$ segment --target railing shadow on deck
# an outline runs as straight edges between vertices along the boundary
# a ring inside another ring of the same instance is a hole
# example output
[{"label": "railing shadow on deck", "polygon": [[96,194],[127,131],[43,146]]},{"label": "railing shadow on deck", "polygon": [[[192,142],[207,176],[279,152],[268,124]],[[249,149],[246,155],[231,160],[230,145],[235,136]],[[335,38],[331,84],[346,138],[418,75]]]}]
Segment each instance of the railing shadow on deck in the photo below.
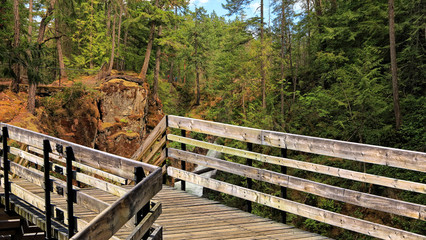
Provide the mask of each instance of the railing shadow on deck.
[{"label": "railing shadow on deck", "polygon": [[[3,168],[2,185],[5,191],[2,201],[7,211],[15,211],[34,221],[39,227],[45,231],[47,239],[53,238],[62,239],[117,239],[114,235],[125,225],[132,229],[126,239],[162,239],[162,230],[160,226],[153,227],[153,223],[161,213],[161,204],[150,201],[162,189],[162,169],[158,167],[100,151],[49,136],[6,124],[1,123],[2,153],[1,163]],[[82,184],[117,196],[118,200],[111,204],[105,202],[80,190],[74,183]],[[36,195],[15,183],[12,174],[24,179],[28,182],[45,190],[44,198]],[[78,205],[99,214],[89,222],[74,216],[73,208]],[[45,216],[41,219],[19,205],[19,199],[26,201],[37,210],[44,212]],[[68,203],[66,208],[50,201],[51,194],[61,195]],[[24,160],[18,162],[10,161],[12,155]],[[18,142],[24,147],[20,149],[12,146],[19,146],[11,142]],[[68,230],[57,230],[63,225],[67,226]],[[130,184],[134,186],[130,189],[124,186]],[[51,221],[55,222],[54,228]]]},{"label": "railing shadow on deck", "polygon": [[[426,220],[426,206],[348,189],[317,182],[285,174],[287,167],[340,178],[423,194],[426,194],[426,184],[377,175],[287,158],[287,149],[297,151],[374,164],[394,167],[416,172],[426,173],[426,153],[320,138],[263,130],[183,117],[168,115],[165,124],[172,129],[177,129],[181,130],[181,136],[167,133],[167,141],[181,143],[181,149],[167,148],[167,157],[181,161],[181,169],[170,167],[166,168],[168,175],[182,181],[182,188],[185,188],[185,181],[213,190],[267,206],[283,211],[282,217],[285,222],[285,212],[290,213],[381,239],[426,239],[426,236],[385,225],[379,224],[286,199],[286,188],[292,189],[330,199],[366,208],[424,221]],[[201,176],[184,170],[186,162],[242,176],[247,178],[247,186],[243,187]],[[187,131],[200,133],[222,138],[241,141],[247,144],[247,150],[239,149],[188,138]],[[186,145],[190,145],[248,159],[246,165],[210,157],[186,151]],[[251,189],[251,179],[265,182],[281,186],[281,197],[275,196]],[[280,157],[253,152],[253,144],[275,147],[282,149]],[[281,166],[281,172],[276,172],[264,169],[252,167],[252,160]]]}]

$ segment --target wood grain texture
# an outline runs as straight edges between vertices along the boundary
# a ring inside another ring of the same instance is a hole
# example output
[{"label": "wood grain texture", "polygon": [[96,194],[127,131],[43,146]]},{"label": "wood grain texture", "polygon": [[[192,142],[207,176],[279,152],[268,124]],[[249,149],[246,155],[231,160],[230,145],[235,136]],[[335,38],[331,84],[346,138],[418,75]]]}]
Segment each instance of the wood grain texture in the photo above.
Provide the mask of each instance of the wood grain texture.
[{"label": "wood grain texture", "polygon": [[306,136],[279,132],[263,130],[201,120],[183,117],[168,115],[168,124],[169,127],[193,131],[226,138],[263,145],[276,147],[305,152],[340,158],[395,167],[417,171],[426,172],[426,153],[362,144],[335,140]]},{"label": "wood grain texture", "polygon": [[87,147],[72,143],[61,139],[38,133],[14,126],[2,123],[0,123],[0,127],[6,126],[8,130],[11,139],[15,140],[22,143],[33,146],[37,148],[42,149],[43,140],[49,140],[54,153],[57,154],[55,146],[58,144],[63,145],[64,148],[68,146],[72,147],[77,161],[98,169],[107,171],[116,175],[132,180],[134,176],[133,174],[134,168],[139,166],[144,168],[145,171],[152,172],[158,168],[155,166],[111,154]]},{"label": "wood grain texture", "polygon": [[176,149],[169,149],[169,156],[175,159],[185,161],[203,166],[212,168],[257,180],[263,181],[304,192],[343,202],[352,204],[363,207],[421,220],[426,220],[426,206],[384,197],[329,185],[271,171],[248,166],[224,160],[184,151]]},{"label": "wood grain texture", "polygon": [[201,176],[195,174],[171,167],[168,167],[168,175],[177,178],[217,191],[221,192],[244,199],[298,215],[339,227],[371,236],[383,239],[426,239],[426,237],[421,235],[382,225],[355,218],[340,214],[281,198],[245,188]]},{"label": "wood grain texture", "polygon": [[145,205],[149,202],[152,197],[161,190],[162,184],[162,179],[161,168],[159,168],[145,178],[130,191],[120,198],[97,216],[90,223],[86,228],[79,232],[70,239],[83,239],[87,240],[94,239],[107,239],[111,237]]},{"label": "wood grain texture", "polygon": [[144,140],[142,144],[134,154],[133,154],[131,158],[140,161],[142,160],[144,156],[154,144],[163,134],[166,130],[167,126],[167,121],[166,123],[167,116],[164,116],[163,118],[153,130],[148,137]]},{"label": "wood grain texture", "polygon": [[267,155],[229,147],[212,143],[205,142],[175,135],[169,134],[167,136],[169,140],[187,144],[236,156],[253,159],[262,162],[280,165],[313,172],[320,173],[332,176],[363,182],[404,190],[426,194],[426,184],[404,180],[376,175],[365,173],[318,164],[285,158]]},{"label": "wood grain texture", "polygon": [[[127,179],[98,169],[92,167],[78,162],[73,161],[72,165],[77,168],[87,173],[98,175],[98,176],[109,179],[118,183],[126,185],[128,181],[127,180]],[[60,155],[51,153],[50,156],[53,159],[59,162],[61,162],[65,164],[65,157]],[[36,148],[32,146],[28,146],[28,150],[39,154],[43,154],[43,150],[41,149]],[[25,151],[20,150],[20,151],[25,152]]]},{"label": "wood grain texture", "polygon": [[135,228],[129,235],[126,239],[127,240],[140,240],[151,227],[160,215],[162,210],[161,205],[161,203],[157,203]]}]

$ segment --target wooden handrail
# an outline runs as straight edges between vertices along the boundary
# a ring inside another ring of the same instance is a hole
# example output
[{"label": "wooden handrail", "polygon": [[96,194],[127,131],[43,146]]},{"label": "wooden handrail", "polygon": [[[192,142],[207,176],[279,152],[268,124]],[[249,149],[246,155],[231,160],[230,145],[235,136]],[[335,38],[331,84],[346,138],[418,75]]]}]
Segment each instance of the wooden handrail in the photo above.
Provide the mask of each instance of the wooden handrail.
[{"label": "wooden handrail", "polygon": [[168,126],[174,128],[188,130],[221,137],[268,146],[283,148],[334,157],[341,158],[363,162],[395,167],[423,172],[426,172],[426,153],[397,149],[356,143],[306,136],[279,132],[250,128],[190,118],[168,115]]},{"label": "wooden handrail", "polygon": [[404,180],[365,173],[344,169],[307,162],[290,159],[252,152],[245,150],[238,149],[216,144],[183,137],[171,134],[167,134],[168,140],[187,144],[232,155],[256,160],[262,162],[285,166],[308,171],[319,173],[342,178],[384,186],[393,188],[426,194],[426,184]]},{"label": "wooden handrail", "polygon": [[158,168],[155,166],[141,162],[118,156],[80,145],[57,138],[46,135],[3,123],[0,123],[0,127],[7,126],[9,133],[9,138],[25,144],[33,146],[40,149],[43,147],[42,144],[44,139],[49,140],[55,153],[58,154],[55,147],[57,143],[64,147],[71,146],[75,153],[75,157],[77,161],[98,169],[105,169],[114,174],[131,180],[133,179],[133,168],[139,166],[143,167],[145,171],[152,172]]},{"label": "wooden handrail", "polygon": [[[78,233],[71,239],[118,239],[113,236],[123,225],[135,227],[129,220],[141,212],[147,219],[138,225],[138,231],[132,234],[138,236],[150,228],[161,212],[161,203],[151,206],[150,201],[162,188],[162,168],[145,163],[110,154],[59,139],[6,124],[0,123],[1,127],[7,128],[9,135],[8,139],[27,145],[30,152],[8,146],[11,154],[26,160],[30,163],[28,168],[14,162],[10,162],[10,172],[39,187],[44,187],[46,175],[50,178],[52,186],[50,191],[63,196],[67,194],[67,183],[50,175],[50,170],[64,176],[68,169],[65,165],[65,159],[61,150],[66,148],[71,150],[79,162],[68,162],[68,166],[77,167],[79,171],[73,171],[71,180],[84,183],[97,189],[116,195],[120,198],[111,205],[87,194],[78,187],[71,186],[75,195],[74,202],[94,212],[100,214],[89,223],[80,218],[76,219]],[[16,196],[29,202],[31,206],[42,210],[46,206],[51,205],[50,201],[46,200],[33,194],[30,190],[26,189],[15,183],[11,183],[11,192]],[[160,142],[152,147],[156,152],[148,155],[156,161],[165,159],[165,150],[160,151],[165,143],[165,135]],[[58,217],[67,223],[68,211],[59,205],[52,205],[54,217]],[[132,188],[125,188],[119,185],[135,181],[135,168],[144,178]],[[48,156],[44,154],[45,160],[35,154],[42,154],[43,141],[55,151]],[[49,230],[49,221],[40,226]],[[59,236],[58,230],[52,230],[55,236]],[[39,166],[43,168],[44,172],[38,171]],[[62,240],[64,234],[60,235]],[[140,211],[143,206],[144,211]]]},{"label": "wooden handrail", "polygon": [[[175,116],[168,116],[168,127],[197,132],[214,136],[267,146],[275,147],[334,157],[422,172],[426,172],[426,153],[320,138],[264,130]],[[172,148],[167,148],[168,156],[178,161],[187,162],[256,180],[265,182],[334,200],[422,221],[426,221],[426,205],[412,203],[317,182],[285,174],[219,159]],[[418,234],[329,211],[250,189],[224,182],[197,175],[178,168],[169,167],[167,171],[170,176],[185,181],[191,182],[204,187],[281,210],[329,224],[382,239],[426,239],[426,237]],[[284,155],[280,157],[225,146],[193,139],[187,137],[168,134],[167,140],[215,151],[243,158],[317,173],[409,191],[426,194],[426,184],[360,172],[303,161],[290,159]]]},{"label": "wooden handrail", "polygon": [[216,180],[171,167],[167,167],[168,175],[214,190],[234,196],[281,210],[312,219],[332,225],[344,228],[371,236],[383,239],[408,239],[413,240],[424,239],[425,236],[375,223],[359,219],[341,214],[299,203],[267,194],[257,191]]},{"label": "wooden handrail", "polygon": [[70,239],[76,240],[79,239],[108,239],[112,236],[145,205],[150,201],[155,194],[161,190],[162,186],[162,177],[161,168],[158,168],[139,183],[130,191],[115,202],[102,212],[94,219],[92,220],[86,228],[79,232]]}]

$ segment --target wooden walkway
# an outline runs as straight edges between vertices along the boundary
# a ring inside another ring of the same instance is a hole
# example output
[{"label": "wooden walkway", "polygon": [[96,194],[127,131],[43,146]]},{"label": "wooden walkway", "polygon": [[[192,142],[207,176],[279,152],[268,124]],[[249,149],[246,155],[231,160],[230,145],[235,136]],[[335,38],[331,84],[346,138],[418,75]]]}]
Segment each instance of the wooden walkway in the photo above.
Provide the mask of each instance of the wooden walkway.
[{"label": "wooden walkway", "polygon": [[[197,197],[186,192],[167,186],[163,185],[163,189],[152,199],[156,202],[161,202],[162,206],[162,212],[159,218],[155,223],[159,225],[163,226],[163,238],[176,240],[181,239],[302,239],[318,240],[328,238],[312,233],[308,232],[245,212],[238,209],[222,205],[218,202],[202,198]],[[79,190],[107,203],[113,203],[118,197],[98,189],[83,189]],[[13,179],[13,183],[27,190],[41,198],[43,198],[44,191],[39,187],[23,179]],[[75,204],[75,214],[80,220],[88,223],[98,214]],[[128,227],[124,226],[112,239],[126,239],[132,229]],[[64,208],[66,203],[65,198],[56,194],[52,196],[52,203],[59,207]],[[54,228],[58,228],[61,232],[66,231],[65,227],[58,226],[56,222]],[[2,193],[4,190],[0,189]]]},{"label": "wooden walkway", "polygon": [[162,213],[156,223],[163,226],[163,238],[176,240],[181,239],[290,239],[311,240],[328,239],[328,238],[267,219],[242,211],[238,209],[222,205],[218,202],[202,198],[197,197],[186,192],[163,185],[163,189],[154,197],[154,201],[158,201],[162,203],[163,208]]}]

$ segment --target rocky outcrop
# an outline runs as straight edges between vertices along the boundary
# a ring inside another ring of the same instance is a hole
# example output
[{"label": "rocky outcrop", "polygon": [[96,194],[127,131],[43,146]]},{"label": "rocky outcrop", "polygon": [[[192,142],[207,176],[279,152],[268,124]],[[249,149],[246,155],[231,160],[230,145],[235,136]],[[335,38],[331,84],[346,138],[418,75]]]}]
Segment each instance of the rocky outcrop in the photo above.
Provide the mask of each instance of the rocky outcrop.
[{"label": "rocky outcrop", "polygon": [[100,89],[102,96],[98,104],[100,115],[100,121],[96,138],[95,147],[101,150],[126,157],[130,157],[138,148],[147,131],[146,125],[148,113],[148,97],[149,89],[147,83],[141,86],[136,83],[127,81],[120,79],[113,79],[101,85]]}]

